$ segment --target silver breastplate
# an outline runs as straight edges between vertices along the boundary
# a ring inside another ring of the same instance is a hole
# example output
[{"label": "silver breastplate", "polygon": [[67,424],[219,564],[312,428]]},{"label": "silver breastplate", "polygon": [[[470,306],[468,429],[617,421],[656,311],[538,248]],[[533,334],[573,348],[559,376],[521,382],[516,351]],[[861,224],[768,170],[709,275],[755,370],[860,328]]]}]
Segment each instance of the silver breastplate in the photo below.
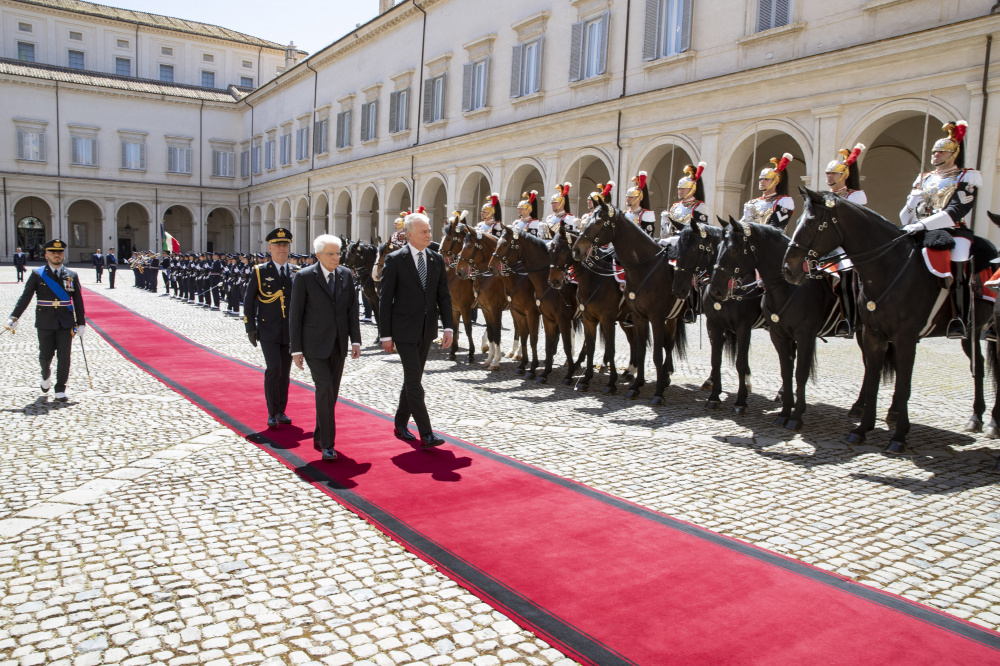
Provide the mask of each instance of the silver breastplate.
[{"label": "silver breastplate", "polygon": [[947,204],[957,188],[960,170],[944,176],[934,173],[925,174],[920,187],[922,198],[916,209],[917,220],[922,219],[941,211]]}]

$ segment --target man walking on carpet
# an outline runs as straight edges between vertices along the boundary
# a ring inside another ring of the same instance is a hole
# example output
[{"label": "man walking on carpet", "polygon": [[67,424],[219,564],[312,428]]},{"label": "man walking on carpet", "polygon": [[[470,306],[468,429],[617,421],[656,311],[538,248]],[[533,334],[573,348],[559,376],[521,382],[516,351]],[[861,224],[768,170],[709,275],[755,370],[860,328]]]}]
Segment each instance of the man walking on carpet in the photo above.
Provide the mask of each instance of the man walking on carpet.
[{"label": "man walking on carpet", "polygon": [[105,264],[105,260],[100,248],[97,248],[95,252],[92,256],[92,264],[95,269],[97,283],[101,283]]},{"label": "man walking on carpet", "polygon": [[439,446],[445,441],[433,433],[425,404],[422,376],[431,343],[437,335],[439,312],[445,326],[442,341],[442,348],[449,348],[452,342],[452,311],[443,256],[428,247],[431,241],[430,222],[426,215],[417,213],[406,216],[404,226],[408,242],[406,246],[388,255],[384,264],[379,303],[379,323],[382,345],[385,352],[391,353],[395,344],[403,367],[403,384],[394,421],[394,436],[408,443],[417,439],[406,427],[411,415],[416,423],[422,448]]},{"label": "man walking on carpet", "polygon": [[86,331],[86,323],[81,289],[77,273],[63,266],[66,244],[57,238],[44,245],[46,265],[31,271],[22,294],[7,322],[7,328],[14,334],[19,319],[34,296],[36,300],[35,324],[39,341],[39,358],[42,378],[41,391],[46,394],[52,385],[50,365],[54,355],[58,354],[55,388],[55,400],[67,403],[66,388],[69,374],[72,343],[74,333],[82,338]]},{"label": "man walking on carpet", "polygon": [[110,248],[105,258],[106,266],[108,270],[109,280],[109,289],[115,289],[115,280],[117,268],[117,260],[114,253],[114,248]]},{"label": "man walking on carpet", "polygon": [[303,358],[309,366],[316,388],[316,426],[314,438],[321,448],[323,460],[336,460],[335,444],[336,428],[334,411],[347,352],[347,342],[350,337],[352,359],[359,359],[361,341],[358,302],[351,270],[339,265],[341,254],[341,240],[335,236],[322,234],[314,240],[313,245],[318,262],[300,270],[293,281],[289,316],[290,348],[293,362],[299,369],[303,369]]}]

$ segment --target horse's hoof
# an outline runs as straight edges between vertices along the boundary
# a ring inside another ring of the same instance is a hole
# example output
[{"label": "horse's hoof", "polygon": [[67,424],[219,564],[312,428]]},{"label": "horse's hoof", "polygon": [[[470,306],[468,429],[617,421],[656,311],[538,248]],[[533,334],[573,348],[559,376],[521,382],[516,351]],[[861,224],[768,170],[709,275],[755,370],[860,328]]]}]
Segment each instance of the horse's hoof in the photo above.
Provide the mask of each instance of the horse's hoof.
[{"label": "horse's hoof", "polygon": [[606,386],[603,390],[603,394],[606,395],[610,395],[616,393],[616,387],[612,385],[608,385],[610,386]]},{"label": "horse's hoof", "polygon": [[866,440],[866,436],[851,432],[844,438],[843,443],[850,445],[856,445],[863,444]]},{"label": "horse's hoof", "polygon": [[801,430],[803,423],[801,420],[790,419],[785,423],[784,427],[786,430],[795,431]]},{"label": "horse's hoof", "polygon": [[885,449],[886,453],[894,454],[898,455],[904,453],[906,448],[906,441],[892,440],[889,444]]},{"label": "horse's hoof", "polygon": [[536,383],[545,384],[547,383],[548,379],[548,378],[544,376],[540,376],[536,378]]},{"label": "horse's hoof", "polygon": [[886,415],[885,420],[885,424],[893,424],[897,421],[898,417],[898,412],[894,410],[889,410]]},{"label": "horse's hoof", "polygon": [[494,365],[487,368],[491,371],[498,371],[500,370],[500,366],[498,365]]},{"label": "horse's hoof", "polygon": [[575,390],[579,392],[587,392],[589,389],[589,384],[584,383],[582,382],[578,382],[575,386]]},{"label": "horse's hoof", "polygon": [[784,427],[787,421],[786,417],[779,416],[774,420],[773,425],[777,427]]},{"label": "horse's hoof", "polygon": [[639,391],[634,389],[630,389],[625,393],[625,398],[632,400],[638,398],[639,394]]},{"label": "horse's hoof", "polygon": [[563,385],[569,385],[572,383],[572,379],[570,377],[566,377],[562,382]]},{"label": "horse's hoof", "polygon": [[864,413],[864,407],[855,405],[848,411],[848,416],[855,418],[859,418],[863,417]]},{"label": "horse's hoof", "polygon": [[965,428],[965,432],[979,433],[983,431],[983,421],[973,416],[968,422]]},{"label": "horse's hoof", "polygon": [[736,415],[741,416],[746,414],[747,408],[745,405],[738,405],[733,407],[733,414]]},{"label": "horse's hoof", "polygon": [[710,410],[717,410],[720,408],[721,402],[716,400],[710,400],[706,402],[705,409]]},{"label": "horse's hoof", "polygon": [[662,396],[655,396],[650,400],[649,404],[652,406],[658,406],[663,404],[664,400]]},{"label": "horse's hoof", "polygon": [[524,375],[525,373],[525,369],[520,367],[515,369],[515,374],[518,375]]},{"label": "horse's hoof", "polygon": [[701,389],[703,391],[711,391],[713,388],[713,383],[711,379],[708,379],[702,384]]}]

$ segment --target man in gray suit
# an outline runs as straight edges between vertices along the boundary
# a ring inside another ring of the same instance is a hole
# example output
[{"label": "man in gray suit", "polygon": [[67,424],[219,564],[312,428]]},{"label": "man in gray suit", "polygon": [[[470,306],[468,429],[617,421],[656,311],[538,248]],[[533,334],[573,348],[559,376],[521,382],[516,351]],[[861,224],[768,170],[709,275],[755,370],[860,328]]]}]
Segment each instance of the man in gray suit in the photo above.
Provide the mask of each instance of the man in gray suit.
[{"label": "man in gray suit", "polygon": [[361,342],[358,304],[351,270],[339,265],[341,250],[341,239],[331,235],[322,235],[313,240],[314,251],[319,261],[299,271],[292,285],[289,316],[290,348],[293,362],[301,371],[304,359],[308,364],[316,387],[316,432],[313,439],[321,447],[323,460],[335,460],[335,418],[334,411],[347,352],[347,343],[350,338],[352,359],[359,359]]}]

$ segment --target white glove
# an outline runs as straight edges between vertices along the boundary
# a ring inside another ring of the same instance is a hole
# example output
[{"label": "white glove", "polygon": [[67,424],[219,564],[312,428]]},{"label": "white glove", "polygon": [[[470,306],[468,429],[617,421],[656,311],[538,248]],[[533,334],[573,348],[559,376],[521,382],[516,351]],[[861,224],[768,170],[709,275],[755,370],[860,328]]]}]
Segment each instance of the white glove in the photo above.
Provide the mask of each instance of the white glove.
[{"label": "white glove", "polygon": [[753,204],[748,202],[744,205],[744,209],[743,216],[740,221],[743,222],[750,222],[753,218],[753,211],[754,209]]},{"label": "white glove", "polygon": [[85,334],[87,329],[86,325],[79,325],[76,329],[76,333],[78,337],[83,338]]},{"label": "white glove", "polygon": [[12,317],[9,317],[6,326],[11,332],[13,334],[16,328],[18,320]]},{"label": "white glove", "polygon": [[923,199],[923,192],[914,192],[909,196],[907,200],[906,207],[912,210],[916,210],[916,209],[919,204]]},{"label": "white glove", "polygon": [[906,225],[902,227],[903,233],[910,234],[916,233],[922,231],[926,228],[922,222],[915,222]]}]

